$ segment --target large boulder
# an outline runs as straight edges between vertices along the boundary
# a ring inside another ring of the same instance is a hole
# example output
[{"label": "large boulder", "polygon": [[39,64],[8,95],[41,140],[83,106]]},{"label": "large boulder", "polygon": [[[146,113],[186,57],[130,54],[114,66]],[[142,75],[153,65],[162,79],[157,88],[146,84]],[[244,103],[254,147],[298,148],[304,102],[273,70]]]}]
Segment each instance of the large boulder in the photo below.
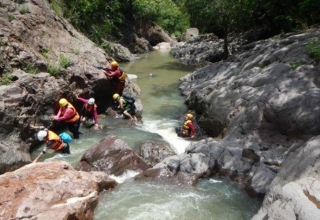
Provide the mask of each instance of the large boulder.
[{"label": "large boulder", "polygon": [[153,142],[149,141],[145,141],[147,142],[142,143],[137,150],[138,155],[139,155],[145,160],[147,164],[151,167],[159,163],[166,158],[177,154],[174,151],[170,146],[170,144],[164,141],[157,141]]},{"label": "large boulder", "polygon": [[93,218],[93,214],[99,198],[99,192],[113,188],[118,184],[115,181],[108,178],[107,175],[101,172],[93,172],[91,173],[76,171],[67,162],[57,161],[46,163],[33,163],[25,166],[13,172],[8,172],[0,176],[0,191],[1,195],[0,202],[1,206],[0,219],[51,219],[78,219],[89,220]]},{"label": "large boulder", "polygon": [[196,186],[200,177],[208,177],[211,172],[210,170],[210,166],[212,162],[208,156],[203,153],[197,153],[192,154],[181,154],[167,157],[162,161],[151,168],[141,173],[135,177],[136,180],[153,181],[167,184],[182,185]]},{"label": "large boulder", "polygon": [[196,28],[189,28],[183,33],[182,40],[183,41],[187,41],[191,39],[193,37],[197,37],[199,34],[199,30]]},{"label": "large boulder", "polygon": [[134,152],[123,140],[119,139],[114,135],[108,135],[98,143],[87,150],[82,157],[80,161],[77,165],[75,169],[85,171],[102,171],[109,175],[121,176],[125,172],[129,170],[140,172],[145,171],[148,167],[145,161]]}]

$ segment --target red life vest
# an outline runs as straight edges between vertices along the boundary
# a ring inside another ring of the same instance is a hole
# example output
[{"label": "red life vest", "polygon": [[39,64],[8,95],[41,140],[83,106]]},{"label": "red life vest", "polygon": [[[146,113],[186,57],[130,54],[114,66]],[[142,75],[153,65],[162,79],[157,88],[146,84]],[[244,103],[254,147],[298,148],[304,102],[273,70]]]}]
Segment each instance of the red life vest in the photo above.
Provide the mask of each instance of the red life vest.
[{"label": "red life vest", "polygon": [[54,142],[53,143],[49,148],[57,151],[61,150],[64,146],[64,144],[60,137],[56,134],[53,132],[49,130],[47,131],[48,133],[46,138],[45,140],[47,144],[50,141]]}]

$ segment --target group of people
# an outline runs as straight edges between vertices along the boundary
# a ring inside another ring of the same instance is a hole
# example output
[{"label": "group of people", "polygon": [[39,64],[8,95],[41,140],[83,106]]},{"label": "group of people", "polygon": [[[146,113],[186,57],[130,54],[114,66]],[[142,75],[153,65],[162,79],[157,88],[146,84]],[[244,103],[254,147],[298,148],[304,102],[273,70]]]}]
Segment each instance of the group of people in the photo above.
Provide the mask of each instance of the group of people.
[{"label": "group of people", "polygon": [[[66,99],[62,97],[59,101],[59,110],[57,114],[53,116],[53,120],[60,121],[65,121],[67,125],[69,131],[71,132],[74,139],[78,139],[81,133],[79,130],[81,122],[88,127],[94,126],[99,127],[98,121],[97,106],[94,98],[85,99],[77,96],[77,100],[78,100],[84,103],[83,108],[79,114],[76,108]],[[135,105],[126,99],[122,97],[122,94],[124,89],[126,77],[126,73],[120,69],[119,65],[116,61],[112,61],[110,67],[111,68],[102,68],[103,73],[110,79],[113,86],[114,93],[113,98],[116,103],[118,103],[118,107],[122,114],[126,117],[132,120],[137,121],[135,114]],[[34,161],[35,162],[44,154],[46,153],[47,149],[52,149],[56,151],[61,153],[70,154],[70,146],[62,137],[58,135],[53,131],[41,126],[30,125],[30,128],[35,129],[39,129],[36,135],[38,140],[46,142],[45,148],[41,152]]]},{"label": "group of people", "polygon": [[[72,134],[74,139],[78,139],[81,133],[79,130],[80,124],[81,122],[88,123],[89,120],[93,125],[98,126],[97,107],[93,98],[87,99],[89,100],[83,98],[77,97],[77,99],[85,103],[82,110],[81,114],[79,114],[74,106],[64,98],[59,99],[59,110],[56,115],[52,116],[54,120],[59,121],[65,121],[67,125],[68,129]],[[42,155],[46,153],[47,149],[51,149],[61,153],[70,154],[70,147],[66,140],[63,140],[63,137],[59,136],[53,131],[46,128],[42,126],[36,126],[31,124],[29,128],[35,129],[39,129],[36,135],[38,140],[46,142],[45,148],[42,151],[33,162],[37,162],[37,161]]]},{"label": "group of people", "polygon": [[[79,132],[80,124],[83,123],[87,126],[99,126],[98,121],[97,106],[94,98],[85,99],[77,96],[77,100],[78,100],[84,103],[81,113],[79,114],[76,109],[67,99],[63,98],[59,99],[59,110],[57,114],[53,116],[53,120],[66,122],[68,129],[72,134],[74,139],[78,139],[81,133]],[[130,119],[133,121],[137,121],[135,114],[136,107],[133,101],[126,96],[122,94],[124,89],[126,77],[126,73],[122,71],[117,62],[113,61],[111,64],[111,68],[103,68],[101,69],[106,76],[111,79],[114,93],[112,98],[118,105],[117,107],[125,117]],[[53,131],[45,128],[41,126],[39,127],[32,125],[29,126],[33,129],[40,129],[37,133],[37,139],[40,141],[45,141],[46,143],[45,147],[34,161],[35,162],[44,154],[46,153],[47,149],[52,149],[61,153],[70,154],[70,148],[69,144]],[[181,137],[189,137],[193,138],[195,134],[195,129],[192,122],[193,116],[192,114],[187,114],[183,126],[176,128],[177,135]]]}]

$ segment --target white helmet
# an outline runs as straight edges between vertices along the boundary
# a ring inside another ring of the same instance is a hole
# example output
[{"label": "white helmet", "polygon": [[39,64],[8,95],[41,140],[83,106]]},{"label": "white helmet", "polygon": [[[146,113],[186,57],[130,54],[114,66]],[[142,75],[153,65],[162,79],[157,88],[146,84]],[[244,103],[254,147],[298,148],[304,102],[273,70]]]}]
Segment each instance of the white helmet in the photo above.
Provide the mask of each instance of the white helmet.
[{"label": "white helmet", "polygon": [[38,140],[41,141],[47,136],[47,131],[42,130],[38,132],[37,135]]},{"label": "white helmet", "polygon": [[90,105],[94,105],[95,101],[95,99],[94,98],[90,98],[88,101],[89,106]]}]

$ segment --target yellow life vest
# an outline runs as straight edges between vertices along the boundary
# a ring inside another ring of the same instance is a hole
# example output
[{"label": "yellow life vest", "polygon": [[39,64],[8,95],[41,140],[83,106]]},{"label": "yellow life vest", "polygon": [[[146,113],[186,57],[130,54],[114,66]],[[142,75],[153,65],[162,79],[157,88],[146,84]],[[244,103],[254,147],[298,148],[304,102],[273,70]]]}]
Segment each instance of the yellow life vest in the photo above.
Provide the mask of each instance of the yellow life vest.
[{"label": "yellow life vest", "polygon": [[122,73],[122,75],[118,78],[120,82],[125,82],[127,75],[124,71],[120,70]]},{"label": "yellow life vest", "polygon": [[57,150],[57,151],[61,150],[64,146],[64,144],[60,137],[56,134],[53,132],[49,130],[48,129],[48,134],[46,138],[46,143],[50,141],[51,141],[55,142],[50,146],[50,149]]},{"label": "yellow life vest", "polygon": [[189,132],[189,128],[190,129],[188,125],[189,122],[190,124],[191,120],[186,120],[183,125],[182,128],[183,132]]}]

